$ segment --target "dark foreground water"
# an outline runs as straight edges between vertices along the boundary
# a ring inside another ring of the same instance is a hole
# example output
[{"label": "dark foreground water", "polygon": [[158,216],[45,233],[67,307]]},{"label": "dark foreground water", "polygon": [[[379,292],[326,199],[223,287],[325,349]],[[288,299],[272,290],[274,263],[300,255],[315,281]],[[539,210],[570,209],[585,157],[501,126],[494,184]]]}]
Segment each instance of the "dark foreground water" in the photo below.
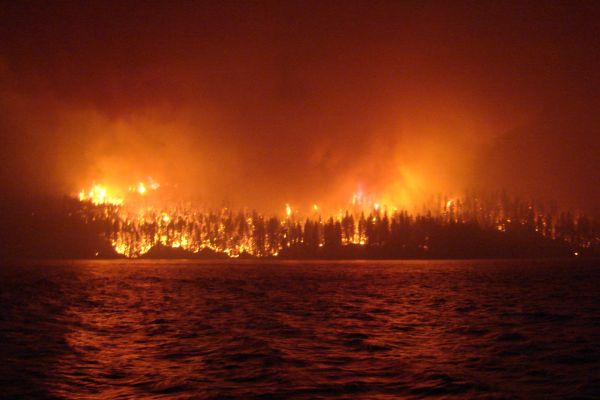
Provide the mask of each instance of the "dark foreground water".
[{"label": "dark foreground water", "polygon": [[27,398],[122,399],[133,398],[347,398],[351,399],[418,398],[520,398],[527,399],[600,398],[600,265],[594,262],[578,263],[559,261],[482,261],[291,263],[82,262],[4,264],[0,270],[0,398]]}]

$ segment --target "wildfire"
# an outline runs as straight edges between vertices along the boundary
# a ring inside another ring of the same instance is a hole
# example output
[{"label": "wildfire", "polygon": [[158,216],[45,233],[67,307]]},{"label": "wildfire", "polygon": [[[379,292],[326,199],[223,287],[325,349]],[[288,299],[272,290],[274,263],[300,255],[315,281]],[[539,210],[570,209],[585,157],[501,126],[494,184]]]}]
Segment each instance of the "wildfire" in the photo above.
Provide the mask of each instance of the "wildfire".
[{"label": "wildfire", "polygon": [[[90,203],[99,207],[89,208],[85,217],[92,221],[104,221],[104,236],[118,254],[131,258],[142,256],[158,245],[169,248],[180,249],[193,253],[208,250],[235,258],[247,254],[259,257],[280,255],[283,249],[299,246],[326,249],[331,242],[341,246],[383,246],[394,234],[397,241],[408,240],[433,223],[443,225],[472,221],[490,229],[506,233],[522,225],[542,236],[553,239],[557,238],[557,229],[568,224],[557,225],[557,218],[539,212],[530,206],[523,212],[524,208],[513,205],[508,208],[493,202],[486,204],[475,197],[466,202],[458,197],[440,199],[430,208],[427,216],[411,215],[391,204],[385,203],[360,193],[354,195],[348,209],[340,209],[329,216],[315,203],[305,209],[293,209],[290,204],[285,204],[285,218],[265,217],[255,212],[241,211],[236,213],[226,207],[220,210],[208,210],[185,203],[158,206],[149,195],[161,186],[154,181],[150,180],[130,186],[125,196],[120,196],[119,191],[100,184],[95,184],[88,190],[80,190],[78,197],[80,201]],[[428,235],[418,241],[418,248],[424,251],[429,250]],[[573,242],[578,238],[571,233],[562,235],[566,241]],[[410,235],[409,229],[418,224],[423,224]],[[584,245],[589,247],[592,241],[587,239]]]},{"label": "wildfire", "polygon": [[[117,189],[109,187],[103,184],[93,184],[89,190],[81,189],[78,195],[79,200],[83,202],[90,202],[95,205],[101,205],[124,206],[129,199],[129,195],[122,195],[123,192]],[[147,182],[141,181],[134,185],[128,187],[128,191],[132,194],[140,196],[145,196],[149,194],[149,191],[155,191],[161,186],[150,177]]]},{"label": "wildfire", "polygon": [[104,186],[99,184],[94,184],[91,189],[87,193],[83,188],[79,193],[79,197],[78,195],[80,201],[88,201],[96,205],[123,205],[124,199],[110,191]]}]

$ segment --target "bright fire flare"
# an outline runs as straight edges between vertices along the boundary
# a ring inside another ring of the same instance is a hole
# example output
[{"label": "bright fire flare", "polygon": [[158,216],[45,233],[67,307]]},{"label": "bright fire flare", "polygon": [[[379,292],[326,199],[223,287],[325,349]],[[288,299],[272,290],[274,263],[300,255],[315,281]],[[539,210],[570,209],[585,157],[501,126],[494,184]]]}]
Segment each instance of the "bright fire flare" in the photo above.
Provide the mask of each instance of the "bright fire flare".
[{"label": "bright fire flare", "polygon": [[122,205],[125,200],[121,197],[116,195],[109,191],[105,186],[98,184],[94,184],[92,188],[86,193],[83,188],[79,193],[79,201],[89,201],[95,205]]}]

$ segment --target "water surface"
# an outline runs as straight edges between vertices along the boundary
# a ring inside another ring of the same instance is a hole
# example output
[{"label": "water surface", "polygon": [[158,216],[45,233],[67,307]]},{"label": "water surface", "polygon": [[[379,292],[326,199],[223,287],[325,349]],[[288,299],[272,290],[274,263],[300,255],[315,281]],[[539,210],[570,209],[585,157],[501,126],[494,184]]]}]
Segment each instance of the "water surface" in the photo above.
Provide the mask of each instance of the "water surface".
[{"label": "water surface", "polygon": [[600,398],[600,266],[593,262],[537,261],[303,262],[226,262],[126,261],[16,262],[0,268],[0,398],[126,399],[131,398],[306,398],[384,399],[388,398],[525,399]]}]

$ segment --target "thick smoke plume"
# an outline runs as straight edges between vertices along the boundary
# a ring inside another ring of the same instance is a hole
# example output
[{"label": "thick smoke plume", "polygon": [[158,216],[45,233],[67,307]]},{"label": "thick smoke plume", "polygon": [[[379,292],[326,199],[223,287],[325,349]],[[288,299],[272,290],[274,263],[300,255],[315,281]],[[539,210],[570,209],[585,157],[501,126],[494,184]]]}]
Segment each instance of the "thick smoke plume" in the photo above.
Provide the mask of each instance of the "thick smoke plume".
[{"label": "thick smoke plume", "polygon": [[600,122],[594,115],[600,104],[598,8],[592,4],[575,8],[565,4],[489,7],[401,5],[396,4],[244,3],[189,8],[129,3],[52,5],[46,3],[10,4],[3,10],[0,52],[0,123],[3,191],[10,194],[69,195],[97,181],[120,187],[151,177],[179,196],[214,205],[229,204],[280,212],[286,202],[305,209],[314,203],[331,208],[344,206],[358,191],[399,207],[416,207],[432,193],[458,194],[468,187],[503,188],[528,196],[556,199],[570,207],[598,213]]}]

